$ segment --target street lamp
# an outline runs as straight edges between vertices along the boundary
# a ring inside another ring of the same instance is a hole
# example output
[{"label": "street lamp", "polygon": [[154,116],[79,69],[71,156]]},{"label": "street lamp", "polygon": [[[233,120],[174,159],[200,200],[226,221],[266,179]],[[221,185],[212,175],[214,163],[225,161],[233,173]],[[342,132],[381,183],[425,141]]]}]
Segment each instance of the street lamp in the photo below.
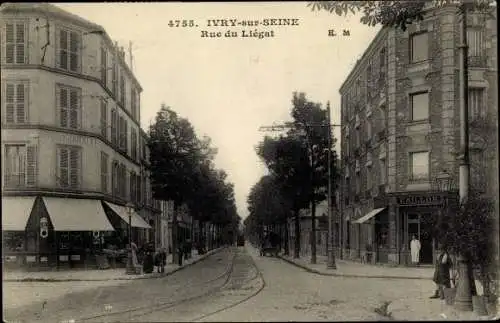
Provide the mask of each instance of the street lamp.
[{"label": "street lamp", "polygon": [[134,263],[133,259],[132,240],[131,234],[132,234],[131,224],[132,214],[134,209],[134,205],[131,203],[127,203],[125,207],[127,211],[128,217],[128,245],[129,243],[128,255],[126,271],[127,274],[135,274],[136,272]]},{"label": "street lamp", "polygon": [[335,256],[334,245],[333,247],[334,239],[334,235],[332,207],[331,198],[332,200],[332,190],[331,167],[331,159],[332,139],[330,113],[330,104],[328,101],[327,105],[328,139],[328,161],[328,195],[327,199],[328,213],[328,233],[329,231],[327,248],[328,256],[327,268],[332,269],[336,269]]}]

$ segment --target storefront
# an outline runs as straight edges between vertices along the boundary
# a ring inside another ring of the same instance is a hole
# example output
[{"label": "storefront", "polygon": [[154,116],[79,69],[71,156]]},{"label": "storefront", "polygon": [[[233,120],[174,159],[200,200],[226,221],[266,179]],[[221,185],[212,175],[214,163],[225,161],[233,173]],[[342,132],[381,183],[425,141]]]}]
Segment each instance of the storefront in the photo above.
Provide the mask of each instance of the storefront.
[{"label": "storefront", "polygon": [[[95,199],[86,199],[39,196],[3,196],[2,201],[2,227],[5,263],[12,266],[43,267],[94,267],[96,262],[95,256],[100,250],[110,244],[123,245],[128,239],[128,217],[125,207]],[[131,216],[132,227],[142,229],[150,227],[134,212]]]},{"label": "storefront", "polygon": [[390,193],[383,199],[375,199],[371,208],[364,215],[354,211],[356,220],[352,221],[350,217],[346,219],[346,237],[344,241],[349,258],[371,263],[389,263],[407,265],[411,264],[410,251],[410,242],[413,236],[420,240],[421,245],[420,256],[420,263],[431,265],[436,257],[436,251],[437,247],[434,228],[446,204],[457,200],[458,196],[456,192],[449,192],[445,193],[439,192],[400,192],[396,193]]}]

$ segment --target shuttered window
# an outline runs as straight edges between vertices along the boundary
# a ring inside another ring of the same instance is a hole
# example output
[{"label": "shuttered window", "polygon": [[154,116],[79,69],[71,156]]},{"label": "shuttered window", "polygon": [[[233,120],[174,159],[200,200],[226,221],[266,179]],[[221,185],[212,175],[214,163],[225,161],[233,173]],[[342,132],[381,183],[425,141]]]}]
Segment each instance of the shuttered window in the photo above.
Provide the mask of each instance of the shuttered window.
[{"label": "shuttered window", "polygon": [[117,59],[116,54],[113,60],[112,77],[112,91],[116,100],[117,96],[118,98],[118,72]]},{"label": "shuttered window", "polygon": [[27,122],[28,92],[29,87],[27,82],[21,82],[7,81],[5,84],[5,90],[4,103],[5,109],[3,121],[8,124],[19,124]]},{"label": "shuttered window", "polygon": [[139,174],[137,174],[136,177],[136,199],[137,203],[141,203],[141,178]]},{"label": "shuttered window", "polygon": [[27,45],[26,28],[26,24],[21,22],[10,22],[5,24],[5,62],[8,64],[23,64],[27,63]]},{"label": "shuttered window", "polygon": [[101,152],[101,189],[103,193],[107,193],[108,191],[108,178],[109,174],[108,167],[109,158],[107,154],[103,152]]},{"label": "shuttered window", "polygon": [[484,103],[484,92],[485,94],[484,88],[469,88],[468,100],[469,116],[470,119],[474,119],[486,116],[486,106]]},{"label": "shuttered window", "polygon": [[137,160],[137,132],[135,129],[131,129],[131,157],[133,160]]},{"label": "shuttered window", "polygon": [[105,87],[107,88],[107,75],[108,71],[107,66],[107,53],[105,48],[101,48],[101,80]]},{"label": "shuttered window", "polygon": [[136,91],[137,90],[133,89],[131,91],[131,114],[134,120],[137,120],[137,98]]},{"label": "shuttered window", "polygon": [[113,108],[111,111],[111,141],[113,145],[118,145],[118,117],[117,110]]},{"label": "shuttered window", "polygon": [[37,178],[37,159],[36,146],[30,145],[5,145],[4,172],[4,186],[10,188],[18,188],[28,186],[35,186]]},{"label": "shuttered window", "polygon": [[120,102],[122,105],[124,109],[126,109],[125,94],[125,79],[123,73],[123,71],[120,76]]},{"label": "shuttered window", "polygon": [[81,45],[81,35],[77,32],[64,29],[58,29],[58,54],[57,56],[58,62],[57,66],[62,69],[67,70],[73,72],[80,72]]},{"label": "shuttered window", "polygon": [[108,112],[107,103],[105,100],[101,100],[100,105],[100,119],[101,135],[105,138],[107,139],[108,119],[107,114],[108,116]]},{"label": "shuttered window", "polygon": [[113,161],[112,168],[112,195],[114,196],[118,196],[119,194],[119,164],[117,161]]},{"label": "shuttered window", "polygon": [[70,87],[62,86],[58,86],[58,101],[60,118],[60,126],[66,128],[76,129],[80,127],[80,105],[81,93],[80,89]]},{"label": "shuttered window", "polygon": [[136,191],[137,187],[136,180],[136,175],[134,171],[130,172],[130,195],[129,197],[131,201],[136,202]]},{"label": "shuttered window", "polygon": [[68,146],[62,146],[58,148],[57,152],[58,160],[58,169],[57,173],[59,186],[63,188],[80,188],[81,168],[81,151],[80,147]]},{"label": "shuttered window", "polygon": [[127,122],[124,117],[120,117],[119,120],[119,148],[125,150],[125,152],[128,148],[128,126]]}]

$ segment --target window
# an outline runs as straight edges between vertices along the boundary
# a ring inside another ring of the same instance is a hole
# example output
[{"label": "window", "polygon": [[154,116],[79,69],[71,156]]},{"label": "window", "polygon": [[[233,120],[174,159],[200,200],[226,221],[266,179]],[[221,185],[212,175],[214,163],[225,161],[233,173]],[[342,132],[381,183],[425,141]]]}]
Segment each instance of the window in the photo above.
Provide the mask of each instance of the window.
[{"label": "window", "polygon": [[137,132],[135,129],[131,129],[131,157],[133,160],[137,160]]},{"label": "window", "polygon": [[111,111],[111,141],[113,145],[117,146],[118,144],[118,138],[119,124],[119,120],[117,111],[114,107]]},{"label": "window", "polygon": [[360,146],[360,140],[361,134],[359,128],[355,130],[355,134],[356,148],[359,148]]},{"label": "window", "polygon": [[107,88],[107,53],[105,48],[101,48],[101,80],[105,87]]},{"label": "window", "polygon": [[424,120],[428,119],[429,115],[429,96],[428,92],[424,92],[420,93],[410,94],[411,114],[411,120],[415,121],[420,120]]},{"label": "window", "polygon": [[386,128],[386,115],[385,106],[380,106],[379,109],[380,119],[379,117],[380,123],[380,130],[382,130]]},{"label": "window", "polygon": [[425,32],[422,33],[414,34],[410,37],[410,41],[411,49],[410,48],[411,56],[411,62],[414,63],[425,61],[428,59],[428,34]]},{"label": "window", "polygon": [[105,100],[101,100],[100,104],[101,126],[101,135],[105,138],[107,139],[108,119],[107,115],[108,115],[107,103]]},{"label": "window", "polygon": [[16,187],[35,186],[36,184],[36,179],[37,175],[36,170],[37,163],[36,158],[36,146],[18,145],[5,145],[4,174],[4,186],[12,188]]},{"label": "window", "polygon": [[133,119],[136,120],[137,120],[137,110],[136,112],[137,106],[136,107],[137,100],[136,91],[135,89],[131,89],[131,114]]},{"label": "window", "polygon": [[137,187],[136,182],[136,175],[134,171],[133,171],[131,172],[130,173],[130,200],[136,202],[136,191]]},{"label": "window", "polygon": [[122,198],[126,198],[127,196],[127,180],[128,176],[127,171],[125,165],[121,164],[120,165],[120,182],[121,180],[120,187],[120,194]]},{"label": "window", "polygon": [[380,171],[380,185],[386,184],[387,174],[387,168],[385,159],[379,159]]},{"label": "window", "polygon": [[119,148],[125,150],[129,149],[128,148],[128,126],[127,121],[124,117],[120,117],[119,120]]},{"label": "window", "polygon": [[136,182],[137,186],[136,191],[136,200],[138,204],[142,203],[142,199],[141,201],[142,195],[141,197],[142,189],[141,177],[138,173],[136,176]]},{"label": "window", "polygon": [[69,146],[62,146],[57,148],[57,153],[58,161],[57,163],[58,167],[57,174],[58,182],[59,186],[65,188],[80,188],[81,161],[81,151],[79,147]]},{"label": "window", "polygon": [[60,115],[60,126],[64,128],[70,128],[75,129],[79,128],[80,114],[80,101],[81,97],[80,93],[80,89],[64,86],[58,85],[58,103]]},{"label": "window", "polygon": [[381,72],[384,68],[386,63],[386,49],[384,48],[382,48],[379,54],[380,64],[379,63]]},{"label": "window", "polygon": [[371,139],[372,135],[372,125],[371,120],[372,119],[368,118],[366,120],[366,131],[367,141]]},{"label": "window", "polygon": [[117,57],[115,56],[113,60],[112,77],[112,86],[113,90],[112,91],[116,99],[118,95],[118,72]]},{"label": "window", "polygon": [[24,82],[7,81],[5,85],[5,115],[4,122],[8,124],[16,124],[25,123],[27,120],[28,92],[28,84]]},{"label": "window", "polygon": [[429,152],[411,152],[410,155],[410,179],[414,181],[419,180],[429,180]]},{"label": "window", "polygon": [[119,164],[115,159],[112,164],[112,195],[114,196],[118,196],[120,188],[119,187]]},{"label": "window", "polygon": [[470,66],[473,67],[482,66],[483,64],[484,50],[485,52],[484,43],[484,35],[483,31],[477,28],[468,28],[467,33],[467,42],[469,47],[468,50],[468,58]]},{"label": "window", "polygon": [[107,193],[108,191],[108,178],[109,174],[108,167],[108,162],[109,158],[107,154],[103,152],[101,152],[101,189],[103,193]]},{"label": "window", "polygon": [[367,167],[366,170],[366,180],[367,190],[371,190],[372,188],[372,172],[371,167]]},{"label": "window", "polygon": [[350,144],[349,146],[350,138],[348,132],[345,137],[345,151],[346,151],[345,155],[348,156],[350,155]]},{"label": "window", "polygon": [[355,177],[356,193],[357,194],[359,194],[361,190],[361,179],[360,174],[361,173],[357,172]]},{"label": "window", "polygon": [[120,76],[120,102],[122,105],[124,109],[126,105],[125,102],[125,79],[123,73],[123,71]]},{"label": "window", "polygon": [[64,29],[58,29],[58,54],[57,56],[58,62],[57,66],[62,69],[67,70],[73,72],[80,72],[81,42],[81,36],[78,32],[71,31]]},{"label": "window", "polygon": [[482,88],[471,88],[469,89],[468,98],[468,102],[470,114],[470,118],[473,119],[481,117],[485,117],[486,113],[486,107],[484,103],[484,89]]},{"label": "window", "polygon": [[5,62],[8,64],[23,64],[27,63],[27,41],[26,24],[22,22],[10,22],[5,24]]}]

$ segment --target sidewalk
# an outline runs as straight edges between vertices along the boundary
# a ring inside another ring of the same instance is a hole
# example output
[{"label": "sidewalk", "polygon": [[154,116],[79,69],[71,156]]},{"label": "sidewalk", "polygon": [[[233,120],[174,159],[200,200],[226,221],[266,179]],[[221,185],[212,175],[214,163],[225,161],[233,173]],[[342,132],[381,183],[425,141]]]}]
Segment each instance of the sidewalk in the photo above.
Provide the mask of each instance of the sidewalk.
[{"label": "sidewalk", "polygon": [[316,264],[310,264],[310,255],[295,259],[291,256],[278,255],[280,258],[286,261],[313,273],[321,275],[330,276],[359,277],[368,278],[408,279],[420,279],[431,280],[435,269],[431,267],[396,267],[384,265],[375,265],[359,263],[359,262],[336,259],[336,263],[337,269],[327,269],[327,257],[318,255]]},{"label": "sidewalk", "polygon": [[95,269],[89,270],[82,269],[78,270],[44,271],[37,272],[15,271],[3,271],[3,281],[8,282],[57,281],[57,282],[70,281],[98,281],[121,280],[126,280],[147,279],[163,277],[171,274],[185,267],[198,262],[210,255],[222,250],[223,248],[214,249],[201,256],[194,251],[191,259],[183,260],[183,265],[172,264],[172,255],[168,255],[167,260],[167,264],[165,268],[165,273],[158,273],[154,272],[150,274],[132,275],[128,275],[125,273],[126,269],[124,268],[99,270]]}]

